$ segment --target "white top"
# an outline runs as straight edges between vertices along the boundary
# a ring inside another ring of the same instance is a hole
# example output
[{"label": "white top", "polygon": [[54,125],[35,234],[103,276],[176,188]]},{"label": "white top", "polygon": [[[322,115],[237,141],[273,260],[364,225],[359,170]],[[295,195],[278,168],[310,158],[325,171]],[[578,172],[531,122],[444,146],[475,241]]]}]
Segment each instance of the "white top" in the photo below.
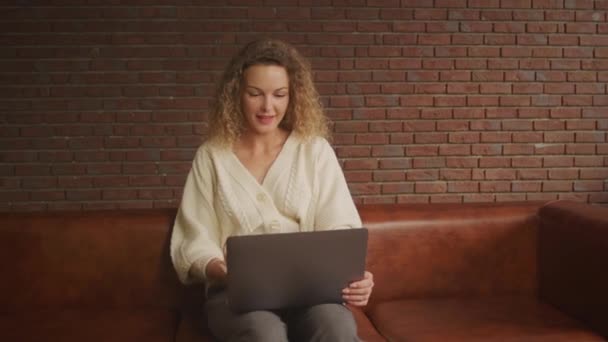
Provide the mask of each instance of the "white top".
[{"label": "white top", "polygon": [[328,141],[322,138],[314,138],[305,142],[291,134],[260,184],[229,148],[222,148],[206,143],[199,147],[185,185],[181,204],[176,217],[171,239],[171,256],[179,278],[184,284],[193,283],[188,274],[191,264],[198,259],[203,257],[205,267],[212,258],[224,259],[224,249],[227,238],[233,235],[241,235],[350,228],[360,228],[362,224],[336,156]]}]

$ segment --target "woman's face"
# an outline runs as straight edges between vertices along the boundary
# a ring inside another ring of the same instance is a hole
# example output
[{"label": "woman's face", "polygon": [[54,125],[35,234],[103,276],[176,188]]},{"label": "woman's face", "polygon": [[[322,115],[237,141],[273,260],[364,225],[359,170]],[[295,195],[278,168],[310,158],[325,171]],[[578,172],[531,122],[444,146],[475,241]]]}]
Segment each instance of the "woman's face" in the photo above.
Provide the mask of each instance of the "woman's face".
[{"label": "woman's face", "polygon": [[278,128],[279,124],[285,115],[289,102],[289,79],[285,67],[274,65],[253,65],[244,70],[243,77],[243,84],[241,96],[242,109],[247,125],[248,131],[255,134],[265,134],[275,132]]}]

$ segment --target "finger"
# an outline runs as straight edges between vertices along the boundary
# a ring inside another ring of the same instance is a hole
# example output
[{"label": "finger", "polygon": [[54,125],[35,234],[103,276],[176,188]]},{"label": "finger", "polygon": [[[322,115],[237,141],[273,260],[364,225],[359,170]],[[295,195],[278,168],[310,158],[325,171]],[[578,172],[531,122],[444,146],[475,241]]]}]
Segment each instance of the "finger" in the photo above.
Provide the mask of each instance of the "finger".
[{"label": "finger", "polygon": [[344,294],[343,299],[350,302],[351,301],[356,301],[354,302],[363,301],[367,301],[369,297],[370,296],[364,295],[345,295]]},{"label": "finger", "polygon": [[343,290],[342,293],[347,294],[352,294],[356,295],[369,294],[371,293],[371,287],[368,287],[364,288],[357,288],[353,289],[349,288]]},{"label": "finger", "polygon": [[364,301],[347,301],[347,304],[354,306],[360,307],[364,306],[368,304],[368,301],[366,300]]},{"label": "finger", "polygon": [[368,288],[373,286],[374,285],[373,280],[369,279],[365,279],[363,280],[354,282],[349,285],[349,288],[355,289],[358,288]]}]

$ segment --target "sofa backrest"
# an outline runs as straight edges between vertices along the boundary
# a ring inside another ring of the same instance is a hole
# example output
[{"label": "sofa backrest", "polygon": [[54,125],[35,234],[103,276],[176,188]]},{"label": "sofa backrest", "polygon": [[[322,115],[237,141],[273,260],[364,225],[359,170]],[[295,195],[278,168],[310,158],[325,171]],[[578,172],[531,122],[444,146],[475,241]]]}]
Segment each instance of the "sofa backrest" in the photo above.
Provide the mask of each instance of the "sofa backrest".
[{"label": "sofa backrest", "polygon": [[[179,283],[169,257],[170,232],[175,214],[175,209],[157,209],[62,213],[0,214],[0,267],[4,279],[0,284],[0,311],[26,310],[36,307],[152,308],[201,307],[203,291],[200,286],[186,288]],[[486,204],[362,205],[359,210],[365,226],[370,229],[367,263],[368,269],[374,273],[376,284],[369,308],[376,302],[389,299],[434,296],[534,293],[537,288],[536,246],[538,222],[537,211],[541,203],[490,203]]]},{"label": "sofa backrest", "polygon": [[178,306],[183,293],[171,264],[169,253],[170,231],[175,210],[132,210],[62,213],[39,213],[5,214],[0,217],[0,268],[3,280],[0,284],[1,311],[16,311],[50,307],[139,308],[172,308]]},{"label": "sofa backrest", "polygon": [[537,290],[537,233],[539,222],[537,212],[542,202],[520,203],[454,204],[368,205],[360,206],[359,211],[365,226],[370,230],[368,246],[367,266],[375,276],[376,285],[368,308],[373,307],[374,303],[384,300],[436,296],[482,296],[496,294],[534,294]]},{"label": "sofa backrest", "polygon": [[544,206],[539,213],[541,220],[539,239],[539,298],[584,323],[608,339],[608,315],[606,311],[608,304],[608,207],[565,201],[557,201]]}]

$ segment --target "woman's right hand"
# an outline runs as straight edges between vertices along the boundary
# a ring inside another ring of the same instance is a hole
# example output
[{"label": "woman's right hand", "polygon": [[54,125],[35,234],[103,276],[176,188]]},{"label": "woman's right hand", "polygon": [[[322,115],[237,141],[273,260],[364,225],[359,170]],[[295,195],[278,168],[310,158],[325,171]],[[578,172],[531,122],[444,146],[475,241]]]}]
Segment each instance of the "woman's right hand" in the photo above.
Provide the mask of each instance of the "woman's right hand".
[{"label": "woman's right hand", "polygon": [[221,259],[215,258],[208,263],[205,272],[207,278],[210,284],[217,285],[225,285],[227,281],[227,267],[225,262]]}]

